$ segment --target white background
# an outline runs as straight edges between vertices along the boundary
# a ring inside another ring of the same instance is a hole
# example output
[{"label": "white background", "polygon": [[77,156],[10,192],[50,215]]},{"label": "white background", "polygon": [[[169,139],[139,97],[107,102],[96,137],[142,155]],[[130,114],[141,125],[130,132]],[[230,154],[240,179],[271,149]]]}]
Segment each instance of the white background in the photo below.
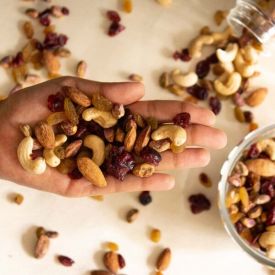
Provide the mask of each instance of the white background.
[{"label": "white background", "polygon": [[[217,127],[222,127],[229,135],[229,143],[226,149],[212,154],[213,160],[207,168],[176,172],[177,186],[172,191],[153,194],[154,203],[146,207],[140,206],[137,200],[137,194],[117,194],[106,197],[103,203],[88,198],[76,199],[68,199],[18,186],[12,183],[1,181],[0,186],[0,275],[8,275],[57,274],[88,275],[91,269],[102,267],[102,244],[107,241],[115,241],[120,245],[121,253],[126,257],[127,265],[122,274],[135,275],[153,275],[154,263],[161,248],[170,246],[174,255],[170,267],[165,274],[183,275],[232,275],[269,275],[268,271],[242,252],[240,248],[232,242],[223,229],[216,204],[219,170],[230,149],[243,137],[247,130],[247,126],[238,124],[233,117],[231,102],[225,102],[222,114],[218,119]],[[212,15],[216,9],[230,8],[234,5],[234,1],[216,0],[174,0],[174,4],[169,8],[164,8],[158,5],[152,0],[134,0],[134,11],[130,15],[122,13],[122,21],[128,29],[113,39],[104,34],[109,23],[104,16],[106,9],[118,9],[118,1],[104,0],[62,0],[53,3],[67,5],[71,11],[71,16],[57,21],[57,31],[67,33],[70,38],[68,45],[74,55],[64,63],[64,74],[72,73],[77,60],[84,59],[89,63],[88,78],[104,81],[118,81],[125,80],[128,74],[135,72],[143,75],[146,88],[146,99],[168,99],[175,98],[158,87],[158,76],[162,71],[171,69],[177,66],[184,70],[191,66],[180,62],[176,62],[170,57],[173,51],[185,47],[191,38],[195,36],[203,25],[213,25]],[[1,36],[0,56],[14,52],[26,42],[19,29],[21,21],[26,17],[21,13],[32,4],[17,0],[1,0],[0,16]],[[261,67],[262,75],[253,86],[264,85],[270,87],[269,98],[255,113],[261,126],[275,121],[273,83],[275,54],[275,49],[273,56],[261,57]],[[36,225],[59,231],[60,235],[58,239],[52,241],[50,251],[43,260],[33,259],[34,234]],[[211,211],[195,216],[190,213],[187,198],[190,194],[201,191],[208,195],[213,205]],[[214,186],[208,191],[198,183],[197,175],[202,171],[206,171],[213,178]],[[130,207],[138,207],[141,211],[140,217],[134,224],[128,225],[123,218]],[[56,254],[64,254],[73,258],[77,264],[70,268],[63,267],[54,260]],[[148,235],[151,227],[159,227],[164,235],[158,246],[150,242]],[[11,87],[10,81],[1,69],[0,75],[1,81],[0,89],[3,94]],[[21,206],[12,203],[9,198],[15,191],[24,194],[25,200]],[[42,1],[38,1],[37,7],[44,8]]]}]

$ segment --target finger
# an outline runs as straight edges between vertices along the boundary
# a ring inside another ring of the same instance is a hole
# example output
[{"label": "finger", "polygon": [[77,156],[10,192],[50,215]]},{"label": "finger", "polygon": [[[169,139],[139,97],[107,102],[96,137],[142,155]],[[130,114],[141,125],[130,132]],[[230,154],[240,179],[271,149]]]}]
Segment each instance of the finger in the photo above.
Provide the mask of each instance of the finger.
[{"label": "finger", "polygon": [[226,134],[222,131],[218,129],[202,125],[199,125],[193,124],[187,128],[187,145],[194,146],[198,146],[207,147],[213,149],[221,149],[225,147],[227,143],[227,138]]},{"label": "finger", "polygon": [[165,152],[161,154],[162,158],[162,160],[157,168],[158,171],[167,170],[178,169],[189,168],[198,167],[202,167],[207,166],[210,160],[210,154],[208,150],[201,148],[194,148],[190,149],[187,149],[183,152],[179,154],[175,154],[170,151]]},{"label": "finger", "polygon": [[101,94],[113,102],[122,104],[127,105],[137,101],[141,99],[144,95],[144,85],[139,82],[127,82],[107,83],[92,81],[80,78],[73,77],[69,77],[62,80],[61,79],[62,85],[66,85],[75,87],[89,95],[96,92],[101,92]]},{"label": "finger", "polygon": [[141,114],[146,117],[154,117],[163,122],[171,121],[172,118],[177,114],[182,112],[186,112],[190,113],[191,117],[191,122],[199,124],[207,125],[212,126],[215,122],[215,117],[214,113],[207,109],[196,106],[192,104],[178,101],[165,101],[157,100],[155,101],[147,101],[137,102],[131,105],[130,107],[133,111]]},{"label": "finger", "polygon": [[108,184],[107,187],[103,188],[96,187],[90,183],[85,179],[81,179],[76,181],[72,181],[69,187],[66,191],[65,195],[70,197],[81,196],[101,195],[118,192],[127,192],[142,191],[146,190],[151,191],[157,191],[168,190],[174,187],[175,181],[173,177],[169,175],[165,174],[155,174],[148,178],[142,178],[131,175],[128,175],[123,182],[118,180],[113,177],[107,176],[107,180]]}]

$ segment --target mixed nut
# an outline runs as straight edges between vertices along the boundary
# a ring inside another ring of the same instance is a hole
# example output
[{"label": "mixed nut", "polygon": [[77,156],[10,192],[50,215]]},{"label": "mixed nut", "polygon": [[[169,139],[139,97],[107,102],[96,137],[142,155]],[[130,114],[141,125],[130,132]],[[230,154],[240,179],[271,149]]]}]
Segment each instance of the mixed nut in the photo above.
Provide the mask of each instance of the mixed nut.
[{"label": "mixed nut", "polygon": [[251,145],[243,154],[240,159],[236,164],[231,174],[228,178],[228,183],[229,187],[226,197],[226,206],[230,215],[231,220],[240,236],[246,240],[249,244],[265,253],[270,259],[275,259],[275,245],[274,241],[275,231],[275,147],[275,140],[272,138],[265,138]]},{"label": "mixed nut", "polygon": [[[160,153],[170,149],[175,153],[183,152],[187,137],[185,128],[190,124],[190,115],[186,113],[177,114],[171,123],[162,124],[151,118],[146,120],[140,115],[132,113],[129,109],[125,110],[123,105],[114,104],[99,93],[95,93],[90,97],[76,88],[65,86],[60,93],[48,96],[48,106],[52,113],[43,121],[36,124],[33,129],[28,125],[21,125],[20,129],[25,137],[20,143],[17,150],[18,159],[23,168],[27,171],[36,174],[43,174],[48,166],[54,168],[63,174],[68,174],[72,179],[77,179],[83,176],[93,184],[99,187],[104,187],[108,184],[104,176],[109,175],[123,181],[128,173],[140,177],[149,177],[153,175],[162,158]],[[146,191],[140,195],[140,202],[145,205],[151,202],[150,194]]]}]

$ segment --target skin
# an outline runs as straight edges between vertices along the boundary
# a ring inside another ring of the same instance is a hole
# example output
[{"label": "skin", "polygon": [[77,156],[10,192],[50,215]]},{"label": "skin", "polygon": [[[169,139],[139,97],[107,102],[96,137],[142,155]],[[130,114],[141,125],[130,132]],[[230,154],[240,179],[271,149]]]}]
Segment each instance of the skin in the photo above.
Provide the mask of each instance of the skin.
[{"label": "skin", "polygon": [[0,119],[1,127],[0,138],[2,146],[0,146],[0,177],[25,186],[69,197],[77,197],[93,195],[102,195],[115,192],[126,192],[146,190],[155,191],[166,190],[170,189],[174,186],[175,182],[174,178],[170,175],[163,173],[157,173],[153,176],[149,178],[140,178],[129,175],[123,183],[111,177],[107,177],[108,186],[102,189],[95,187],[89,182],[83,178],[79,180],[72,180],[68,177],[51,168],[47,168],[46,172],[42,175],[34,175],[25,171],[18,162],[16,151],[19,143],[23,137],[19,129],[19,124],[27,124],[34,126],[37,122],[45,119],[50,113],[47,107],[47,99],[50,94],[54,94],[60,91],[61,87],[67,85],[75,87],[90,95],[95,92],[99,91],[113,102],[129,105],[132,110],[138,112],[144,116],[153,116],[162,122],[169,121],[177,114],[181,112],[190,112],[193,124],[188,128],[188,139],[187,144],[197,148],[188,148],[183,153],[175,155],[170,152],[166,152],[162,154],[163,160],[157,169],[162,172],[169,169],[181,169],[193,167],[202,167],[207,165],[210,160],[210,155],[208,149],[220,149],[224,147],[227,141],[226,136],[223,132],[212,127],[215,122],[215,117],[212,111],[189,104],[177,101],[139,101],[144,95],[144,86],[140,83],[102,83],[70,77],[63,77],[55,80],[48,81],[38,85],[27,88],[11,96],[7,100],[0,102]]}]

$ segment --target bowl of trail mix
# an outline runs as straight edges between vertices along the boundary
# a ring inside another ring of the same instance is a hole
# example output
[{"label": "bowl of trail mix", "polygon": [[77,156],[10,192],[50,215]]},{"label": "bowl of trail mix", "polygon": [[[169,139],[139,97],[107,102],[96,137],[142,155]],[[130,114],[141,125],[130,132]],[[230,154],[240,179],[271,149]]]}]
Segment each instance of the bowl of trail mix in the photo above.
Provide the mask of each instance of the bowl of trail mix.
[{"label": "bowl of trail mix", "polygon": [[220,213],[225,227],[230,236],[239,244],[242,249],[259,262],[273,268],[275,267],[275,124],[273,124],[250,133],[231,151],[221,170],[221,179],[219,185],[219,201]]}]

